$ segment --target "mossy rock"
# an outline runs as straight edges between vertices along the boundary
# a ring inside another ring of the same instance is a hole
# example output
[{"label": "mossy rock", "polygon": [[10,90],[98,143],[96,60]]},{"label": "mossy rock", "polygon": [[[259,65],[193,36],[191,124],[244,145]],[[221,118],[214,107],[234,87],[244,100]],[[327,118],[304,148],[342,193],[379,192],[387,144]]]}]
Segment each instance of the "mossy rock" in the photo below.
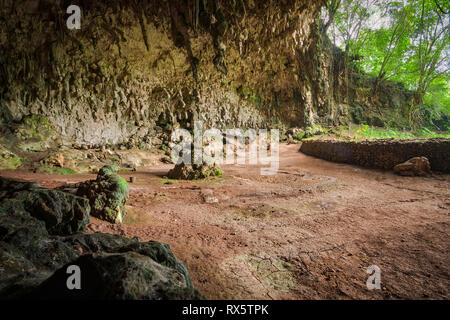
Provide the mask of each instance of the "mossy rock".
[{"label": "mossy rock", "polygon": [[[186,277],[177,270],[159,263],[147,255],[131,251],[116,253],[108,253],[104,252],[84,255],[56,271],[53,275],[39,286],[30,296],[45,299],[78,299],[135,300],[155,300],[204,299],[201,294],[191,286],[186,285]],[[66,285],[67,277],[67,267],[72,264],[77,265],[84,272],[81,281],[81,290],[69,290]]]},{"label": "mossy rock", "polygon": [[114,164],[106,166],[105,166],[100,169],[98,173],[99,176],[109,176],[114,175],[116,174],[118,170],[118,166]]},{"label": "mossy rock", "polygon": [[[177,260],[167,244],[151,241],[142,244],[137,238],[128,239],[117,235],[97,233],[85,234],[80,232],[88,221],[89,201],[69,193],[58,190],[42,188],[35,183],[21,182],[0,178],[0,299],[155,299],[203,299],[203,297],[193,286],[186,268],[181,262]],[[68,265],[78,265],[82,271],[82,290],[69,290],[66,285],[68,277],[67,272]],[[109,172],[106,177],[116,177],[112,168],[106,168],[101,172]]]},{"label": "mossy rock", "polygon": [[21,157],[1,146],[0,147],[0,169],[9,169],[13,170],[18,168],[23,165],[23,161]]},{"label": "mossy rock", "polygon": [[48,135],[50,135],[52,131],[52,126],[49,120],[45,116],[39,115],[32,115],[24,118],[23,123],[24,127],[31,129],[33,132]]},{"label": "mossy rock", "polygon": [[175,165],[175,167],[168,172],[168,179],[192,180],[205,179],[203,178],[222,176],[224,172],[216,165],[209,165],[205,164],[197,165],[195,164],[191,165],[187,165],[183,163]]},{"label": "mossy rock", "polygon": [[307,127],[302,138],[306,138],[318,135],[322,135],[328,133],[328,130],[319,125],[313,125],[308,127]]},{"label": "mossy rock", "polygon": [[113,223],[122,223],[124,217],[126,213],[125,208],[125,204],[129,195],[129,186],[125,179],[121,177],[117,174],[118,167],[115,165],[109,165],[101,168],[97,176],[96,180],[91,180],[75,184],[62,186],[58,189],[63,190],[75,190],[74,194],[88,199],[91,207],[91,215],[100,219]]},{"label": "mossy rock", "polygon": [[14,135],[17,140],[17,146],[20,150],[28,152],[33,151],[43,151],[51,147],[52,143],[53,143],[52,138],[54,135],[54,130],[50,122],[46,117],[39,115],[33,115],[24,118],[21,123],[15,131]]}]

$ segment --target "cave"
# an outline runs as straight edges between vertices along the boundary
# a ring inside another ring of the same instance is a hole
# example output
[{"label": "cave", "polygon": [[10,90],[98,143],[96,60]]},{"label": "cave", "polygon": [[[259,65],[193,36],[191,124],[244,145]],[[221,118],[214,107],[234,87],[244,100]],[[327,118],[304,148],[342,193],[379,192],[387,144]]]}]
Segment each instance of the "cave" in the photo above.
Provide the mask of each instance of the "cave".
[{"label": "cave", "polygon": [[[375,1],[373,7],[364,7],[361,14],[371,12],[387,25],[361,28],[366,37],[337,44],[335,35],[344,19],[370,19],[348,14],[347,7],[359,11],[364,1],[336,0],[108,0],[0,0],[0,300],[248,300],[325,300],[448,299],[450,295],[448,258],[450,158],[448,74],[448,31],[435,36],[441,47],[427,46],[434,55],[435,69],[426,71],[431,78],[413,77],[416,49],[414,26],[424,27],[413,20],[414,13],[429,24],[436,23],[435,33],[450,28],[444,17],[449,4],[436,0],[407,1],[395,10],[376,9],[390,1]],[[220,312],[204,306],[187,304],[179,309],[192,315]],[[239,310],[258,314],[265,307]]]}]

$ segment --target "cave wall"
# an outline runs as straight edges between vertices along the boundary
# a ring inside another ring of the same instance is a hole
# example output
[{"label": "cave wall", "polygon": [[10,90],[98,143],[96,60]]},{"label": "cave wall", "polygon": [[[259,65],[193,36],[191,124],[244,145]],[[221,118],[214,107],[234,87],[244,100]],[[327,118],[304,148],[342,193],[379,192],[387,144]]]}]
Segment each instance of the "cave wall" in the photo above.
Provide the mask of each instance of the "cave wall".
[{"label": "cave wall", "polygon": [[[321,34],[319,14],[324,1],[294,0],[275,1],[237,0],[176,0],[156,1],[99,0],[83,1],[52,0],[26,1],[0,0],[0,126],[22,121],[32,115],[43,115],[62,136],[77,143],[90,146],[128,142],[158,143],[167,140],[173,127],[189,128],[195,120],[204,120],[207,126],[222,128],[281,128],[344,124],[350,121],[371,122],[382,111],[405,105],[408,97],[401,94],[392,95],[389,90],[380,90],[381,94],[373,96],[369,93],[370,79],[352,76],[350,87],[345,83],[341,58],[327,38]],[[66,8],[72,4],[78,4],[82,10],[81,29],[68,30]]]},{"label": "cave wall", "polygon": [[[318,97],[314,83],[322,74],[303,74],[313,72],[314,38],[312,33],[322,1],[209,1],[205,0],[167,1],[64,1],[54,0],[24,1],[0,0],[0,82],[0,121],[4,124],[20,120],[29,115],[45,115],[63,136],[73,138],[77,143],[91,145],[120,143],[132,139],[146,141],[159,135],[166,128],[187,127],[196,119],[204,120],[209,126],[250,128],[303,125],[306,105],[312,108]],[[66,8],[71,4],[78,4],[82,9],[81,30],[69,30],[66,26],[67,15]]]}]

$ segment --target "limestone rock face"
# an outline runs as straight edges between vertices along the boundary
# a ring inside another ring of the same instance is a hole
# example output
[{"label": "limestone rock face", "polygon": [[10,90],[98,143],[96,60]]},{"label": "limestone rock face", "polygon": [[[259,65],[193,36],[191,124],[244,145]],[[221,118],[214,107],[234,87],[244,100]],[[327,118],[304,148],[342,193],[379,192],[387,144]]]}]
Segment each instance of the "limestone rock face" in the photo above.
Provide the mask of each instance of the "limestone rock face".
[{"label": "limestone rock face", "polygon": [[[355,84],[350,85],[339,76],[345,72],[344,53],[335,47],[323,34],[319,23],[321,8],[326,4],[326,0],[265,1],[263,6],[256,1],[236,1],[222,0],[201,2],[209,5],[198,7],[198,1],[141,1],[138,6],[128,0],[92,0],[82,5],[81,30],[65,30],[67,2],[57,0],[46,0],[44,5],[30,5],[30,1],[3,0],[0,14],[9,20],[0,20],[1,82],[5,84],[0,87],[0,127],[31,118],[32,126],[20,133],[21,142],[18,146],[23,151],[43,151],[52,146],[42,127],[51,125],[56,133],[83,146],[112,145],[124,144],[141,148],[167,141],[176,125],[188,129],[199,119],[211,128],[277,128],[326,126],[353,122],[382,125],[389,116],[389,112],[410,104],[412,94],[394,84],[384,85],[376,96],[368,95],[373,81],[372,77],[362,75]],[[370,110],[382,110],[388,112],[381,118]]]},{"label": "limestone rock face", "polygon": [[[130,239],[115,235],[98,233],[86,234],[81,232],[89,221],[90,204],[88,200],[63,191],[41,188],[37,184],[21,182],[0,178],[0,286],[0,299],[124,299],[203,299],[202,295],[193,287],[185,266],[175,258],[168,245],[153,241],[142,243],[136,238]],[[66,285],[68,276],[66,268],[71,265],[77,265],[81,271],[81,282],[82,290],[69,290]],[[101,171],[103,177],[111,175],[107,168]]]},{"label": "limestone rock face", "polygon": [[423,176],[431,174],[431,167],[429,161],[426,157],[414,157],[403,163],[399,164],[394,167],[394,172],[400,175],[407,176]]},{"label": "limestone rock face", "polygon": [[[2,53],[0,79],[8,79],[0,89],[0,124],[23,120],[26,116],[39,115],[46,117],[60,134],[75,139],[80,145],[117,144],[156,138],[160,130],[170,130],[178,123],[184,129],[195,120],[203,120],[208,126],[217,128],[234,127],[260,128],[267,127],[276,119],[286,123],[303,121],[304,104],[314,105],[324,93],[326,82],[318,84],[322,74],[311,69],[319,62],[311,59],[317,38],[313,33],[323,0],[313,2],[305,0],[282,2],[274,0],[268,1],[262,6],[252,1],[248,3],[222,0],[196,9],[193,2],[151,0],[142,2],[137,6],[126,0],[111,1],[93,0],[81,5],[82,15],[81,30],[65,30],[67,3],[56,0],[46,0],[44,5],[30,5],[29,1],[6,0],[0,8],[0,16],[8,16],[8,23],[0,20],[0,46]],[[298,76],[305,73],[309,74],[306,80]],[[318,68],[325,70],[327,66],[321,64]],[[25,146],[36,150],[37,146]],[[31,89],[23,86],[27,82]]]}]

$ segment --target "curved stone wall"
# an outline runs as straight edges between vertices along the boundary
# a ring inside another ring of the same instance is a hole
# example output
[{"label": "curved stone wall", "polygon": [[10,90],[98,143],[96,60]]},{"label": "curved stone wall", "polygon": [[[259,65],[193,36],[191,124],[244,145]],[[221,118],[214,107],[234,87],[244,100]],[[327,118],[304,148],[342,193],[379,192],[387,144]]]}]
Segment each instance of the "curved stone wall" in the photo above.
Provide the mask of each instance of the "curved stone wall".
[{"label": "curved stone wall", "polygon": [[449,173],[450,171],[450,139],[438,138],[432,139],[397,140],[389,139],[357,142],[353,141],[309,140],[303,142],[301,146],[300,151],[308,155],[331,161],[358,165],[373,168],[391,169],[396,165],[406,161],[413,157],[424,156],[428,158],[430,162],[432,170]]}]

